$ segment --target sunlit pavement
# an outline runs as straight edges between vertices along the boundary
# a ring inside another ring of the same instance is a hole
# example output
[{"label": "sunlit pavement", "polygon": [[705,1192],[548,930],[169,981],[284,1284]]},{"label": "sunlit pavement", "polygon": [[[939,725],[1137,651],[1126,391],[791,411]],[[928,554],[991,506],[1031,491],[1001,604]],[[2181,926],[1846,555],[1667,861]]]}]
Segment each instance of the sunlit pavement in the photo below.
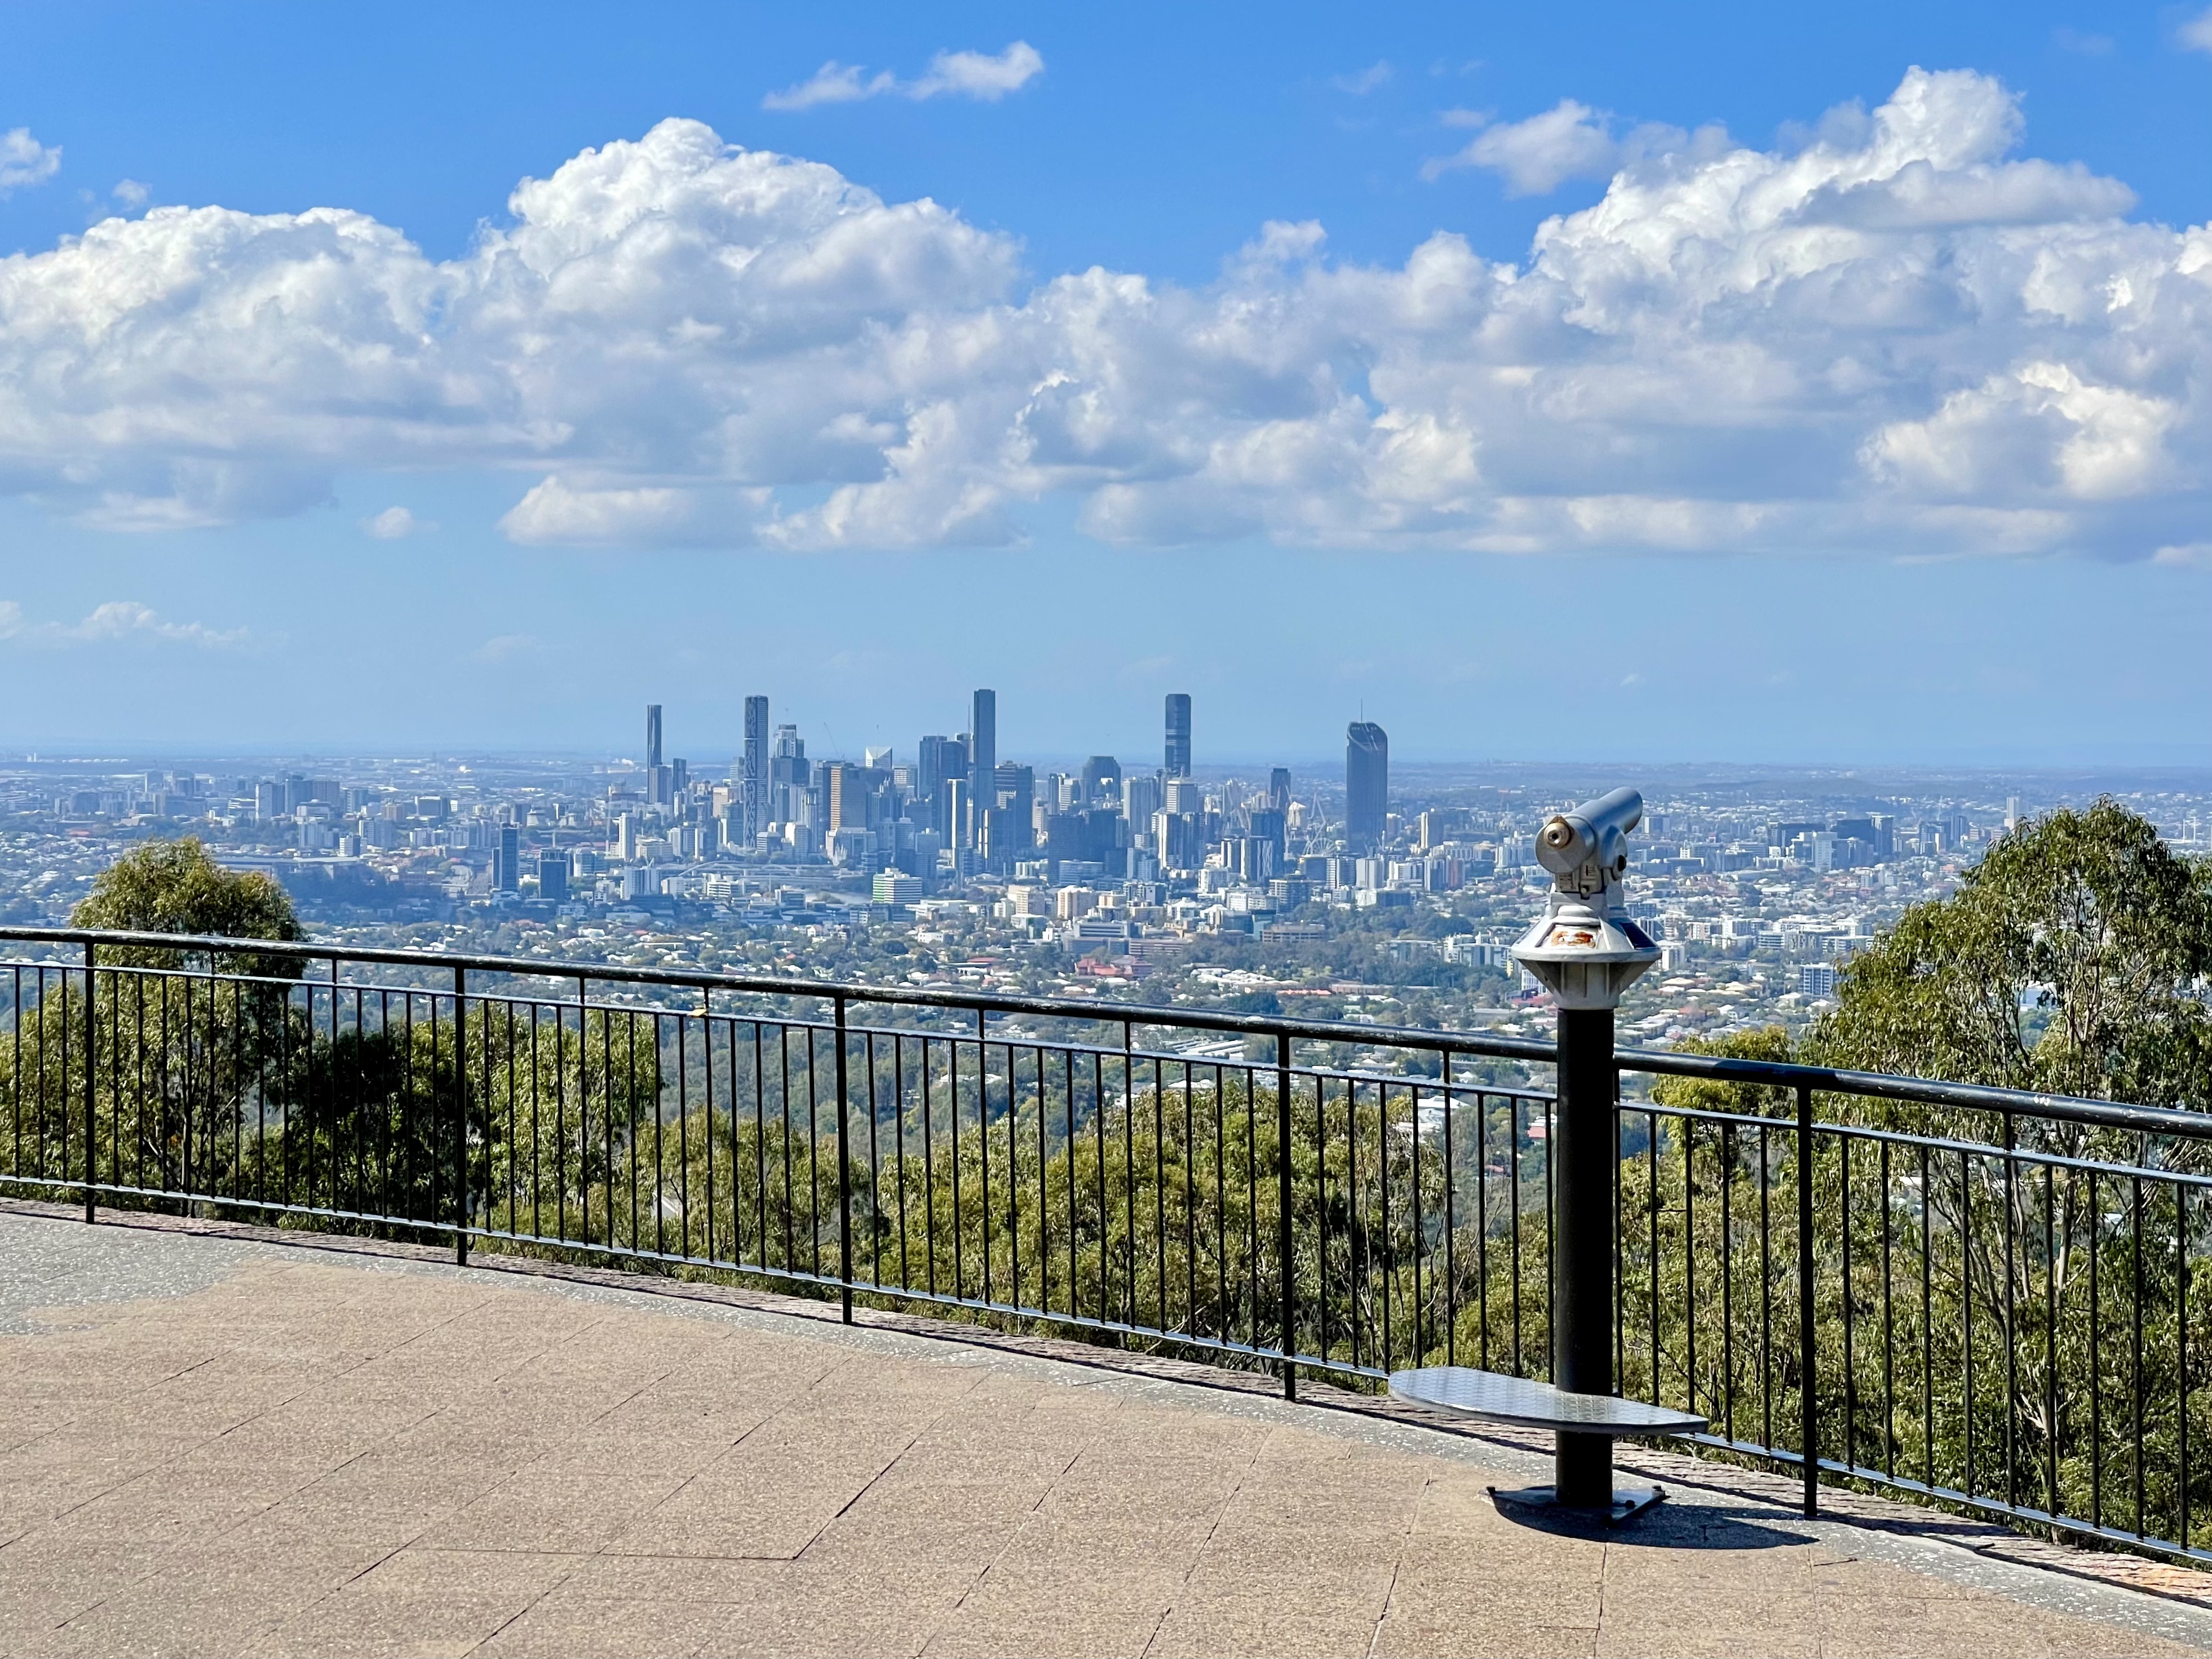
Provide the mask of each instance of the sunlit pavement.
[{"label": "sunlit pavement", "polygon": [[1525,1453],[1389,1421],[909,1334],[417,1260],[71,1221],[18,1209],[0,1218],[0,1646],[13,1653],[627,1653],[2129,1654],[2212,1651],[2212,1613],[2178,1602],[1835,1520],[1807,1524],[1779,1504],[1692,1487],[1618,1535],[1555,1535],[1502,1517],[1485,1487],[1524,1482],[1538,1464]]}]

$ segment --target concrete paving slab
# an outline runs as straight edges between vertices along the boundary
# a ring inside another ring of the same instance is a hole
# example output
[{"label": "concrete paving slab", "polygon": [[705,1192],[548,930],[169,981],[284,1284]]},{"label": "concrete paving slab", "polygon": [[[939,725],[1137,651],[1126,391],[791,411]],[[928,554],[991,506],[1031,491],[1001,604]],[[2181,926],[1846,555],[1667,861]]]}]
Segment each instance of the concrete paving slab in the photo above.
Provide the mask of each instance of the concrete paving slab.
[{"label": "concrete paving slab", "polygon": [[1542,1461],[1510,1446],[1147,1374],[927,1337],[877,1315],[859,1329],[794,1314],[345,1249],[74,1222],[0,1208],[0,1653],[2212,1653],[2212,1612],[1833,1518],[1806,1523],[1779,1502],[1692,1487],[1620,1533],[1533,1526],[1498,1512],[1483,1487],[1540,1477]]}]

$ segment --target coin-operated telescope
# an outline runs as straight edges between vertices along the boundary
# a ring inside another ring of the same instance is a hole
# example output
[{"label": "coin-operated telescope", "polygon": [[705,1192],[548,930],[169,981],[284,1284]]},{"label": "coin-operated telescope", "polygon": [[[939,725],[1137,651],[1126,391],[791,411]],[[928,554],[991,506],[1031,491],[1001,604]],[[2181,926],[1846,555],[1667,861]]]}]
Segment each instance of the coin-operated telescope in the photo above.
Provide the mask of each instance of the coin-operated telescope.
[{"label": "coin-operated telescope", "polygon": [[1559,1008],[1571,1010],[1613,1010],[1626,989],[1660,957],[1660,949],[1626,913],[1621,884],[1628,864],[1624,842],[1642,819],[1643,802],[1638,791],[1622,787],[1549,818],[1536,836],[1536,857],[1555,879],[1546,912],[1513,947],[1514,957],[1553,993]]},{"label": "coin-operated telescope", "polygon": [[[1643,817],[1640,794],[1623,787],[1551,817],[1537,833],[1537,857],[1555,879],[1546,912],[1514,947],[1513,956],[1553,993],[1557,1004],[1557,1103],[1548,1147],[1553,1188],[1553,1380],[1574,1395],[1614,1395],[1613,1356],[1618,1066],[1614,1048],[1615,1010],[1623,993],[1660,957],[1660,950],[1626,914],[1621,883],[1628,864],[1624,842]],[[1598,1510],[1619,1520],[1656,1501],[1657,1489],[1623,1496],[1613,1491],[1610,1439],[1563,1426],[1556,1436],[1554,1486],[1519,1495],[1522,1500]]]}]

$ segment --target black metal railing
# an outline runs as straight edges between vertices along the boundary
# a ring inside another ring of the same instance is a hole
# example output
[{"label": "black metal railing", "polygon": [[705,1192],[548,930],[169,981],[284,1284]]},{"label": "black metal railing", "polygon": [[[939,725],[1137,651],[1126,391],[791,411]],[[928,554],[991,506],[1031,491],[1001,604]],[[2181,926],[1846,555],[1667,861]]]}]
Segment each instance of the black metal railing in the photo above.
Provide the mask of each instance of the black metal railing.
[{"label": "black metal railing", "polygon": [[[1121,1004],[416,952],[13,927],[0,981],[12,1014],[0,1059],[0,1190],[96,1206],[180,1206],[302,1227],[446,1237],[455,1246],[782,1282],[801,1294],[877,1299],[1272,1369],[1291,1394],[1301,1370],[1364,1386],[1407,1364],[1460,1363],[1540,1376],[1548,1371],[1553,1105],[1545,1090],[1493,1079],[1499,1060],[1548,1067],[1553,1046],[1526,1040]],[[1615,1370],[1622,1393],[1707,1413],[1716,1448],[1817,1473],[2196,1559],[2211,1485],[2189,1355],[2212,1340],[2195,1272],[2212,1168],[2212,1119],[2198,1114],[1780,1064],[1627,1050],[1617,1121]]]}]

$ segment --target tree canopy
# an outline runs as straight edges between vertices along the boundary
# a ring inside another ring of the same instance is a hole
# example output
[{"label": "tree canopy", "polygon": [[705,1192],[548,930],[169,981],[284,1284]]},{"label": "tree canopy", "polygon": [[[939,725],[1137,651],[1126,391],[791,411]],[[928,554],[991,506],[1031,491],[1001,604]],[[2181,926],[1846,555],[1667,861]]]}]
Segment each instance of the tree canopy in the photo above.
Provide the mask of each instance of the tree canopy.
[{"label": "tree canopy", "polygon": [[2084,811],[2059,810],[2001,837],[1948,897],[1911,907],[1877,945],[1852,963],[1839,983],[1838,1006],[1810,1034],[1813,1055],[1829,1063],[1960,1081],[2159,1104],[2212,1105],[2212,1023],[2202,992],[2212,972],[2212,863],[2174,854],[2150,822],[2105,798]]},{"label": "tree canopy", "polygon": [[[198,837],[149,842],[118,859],[96,878],[90,892],[71,911],[70,924],[78,927],[295,941],[304,935],[290,899],[280,885],[264,872],[228,871],[212,860]],[[280,965],[279,958],[241,956],[222,965],[234,971],[254,963],[254,970],[291,975],[297,965]],[[176,965],[178,952],[131,952],[134,966]]]}]

